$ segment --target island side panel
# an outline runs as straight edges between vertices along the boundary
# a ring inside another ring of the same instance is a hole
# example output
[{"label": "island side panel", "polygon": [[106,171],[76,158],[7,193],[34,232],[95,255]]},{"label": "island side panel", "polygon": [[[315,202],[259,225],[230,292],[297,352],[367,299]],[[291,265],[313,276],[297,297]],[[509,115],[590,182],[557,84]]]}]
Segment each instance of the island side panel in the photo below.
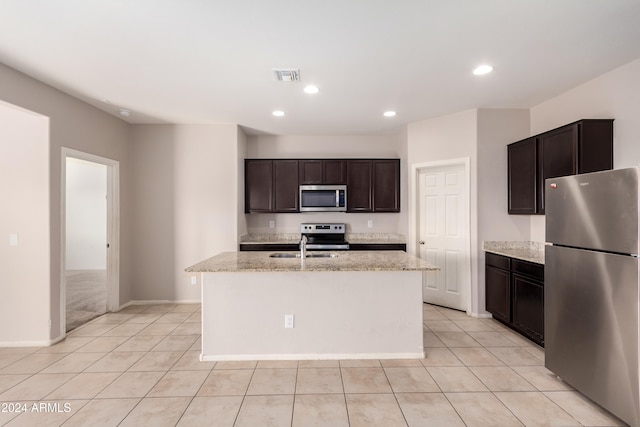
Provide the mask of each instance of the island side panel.
[{"label": "island side panel", "polygon": [[[360,271],[355,272],[285,272],[203,273],[202,296],[202,360],[335,359],[360,358],[423,358],[422,271]],[[288,329],[284,327],[285,314],[294,314],[294,328]]]}]

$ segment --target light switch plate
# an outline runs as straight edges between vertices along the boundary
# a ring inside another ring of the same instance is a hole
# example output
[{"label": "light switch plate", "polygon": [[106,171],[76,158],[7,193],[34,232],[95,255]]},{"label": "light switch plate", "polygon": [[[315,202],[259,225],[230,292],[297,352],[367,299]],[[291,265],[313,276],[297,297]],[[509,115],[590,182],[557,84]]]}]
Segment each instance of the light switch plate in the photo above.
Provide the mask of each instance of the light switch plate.
[{"label": "light switch plate", "polygon": [[18,234],[16,233],[12,233],[10,234],[9,235],[9,245],[12,246],[18,246]]},{"label": "light switch plate", "polygon": [[271,229],[275,228],[275,221],[273,220],[269,220],[269,228]]}]

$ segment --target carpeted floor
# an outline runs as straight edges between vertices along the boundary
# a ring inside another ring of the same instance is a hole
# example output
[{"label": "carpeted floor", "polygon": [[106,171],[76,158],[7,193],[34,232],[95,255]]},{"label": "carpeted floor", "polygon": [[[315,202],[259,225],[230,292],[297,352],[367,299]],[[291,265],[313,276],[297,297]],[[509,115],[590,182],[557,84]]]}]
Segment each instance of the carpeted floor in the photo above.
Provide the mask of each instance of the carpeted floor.
[{"label": "carpeted floor", "polygon": [[107,300],[106,283],[106,270],[66,270],[66,331],[68,332],[101,315],[106,313]]}]

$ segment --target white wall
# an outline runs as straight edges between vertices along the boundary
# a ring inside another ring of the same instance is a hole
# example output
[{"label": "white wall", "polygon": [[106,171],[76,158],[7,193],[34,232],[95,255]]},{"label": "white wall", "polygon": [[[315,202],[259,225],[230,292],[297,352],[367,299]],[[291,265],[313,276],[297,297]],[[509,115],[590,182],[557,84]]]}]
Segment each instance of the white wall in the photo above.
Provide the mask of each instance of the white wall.
[{"label": "white wall", "polygon": [[[484,255],[482,249],[482,240],[529,240],[529,217],[517,217],[507,215],[506,144],[527,137],[529,133],[529,110],[486,110],[471,110],[409,124],[407,141],[408,165],[461,158],[470,158],[470,245],[471,267],[471,314],[485,314],[484,303]],[[408,245],[412,249],[416,245]]]},{"label": "white wall", "polygon": [[478,151],[478,225],[479,241],[488,240],[530,240],[530,215],[511,215],[507,214],[508,196],[507,155],[507,144],[529,137],[530,115],[528,109],[479,109],[478,114],[478,128],[477,133]]},{"label": "white wall", "polygon": [[190,276],[183,272],[185,268],[221,252],[238,250],[238,216],[239,194],[238,127],[233,124],[215,125],[134,125],[132,134],[133,158],[135,167],[133,189],[136,196],[134,203],[134,226],[135,230],[134,255],[136,262],[133,295],[133,300],[200,301],[200,286],[190,284]]},{"label": "white wall", "polygon": [[[407,149],[409,166],[416,164],[462,158],[470,158],[470,230],[471,282],[471,311],[477,314],[478,288],[477,270],[478,246],[477,215],[477,125],[477,110],[471,110],[461,112],[409,124],[407,130]],[[414,255],[417,255],[414,242],[409,242],[408,249],[414,251]],[[408,226],[415,228],[415,223]]]},{"label": "white wall", "polygon": [[[547,101],[531,109],[531,134],[537,134],[580,119],[601,118],[614,118],[614,168],[618,169],[640,164],[640,58],[625,65],[581,85],[557,97]],[[545,241],[545,225],[544,216],[533,216],[531,222],[531,239],[537,241]]]},{"label": "white wall", "polygon": [[477,129],[478,181],[477,189],[478,193],[477,212],[478,247],[477,272],[477,307],[478,313],[485,313],[485,255],[482,249],[482,242],[486,240],[525,241],[530,240],[530,215],[508,215],[507,210],[508,198],[507,191],[508,187],[507,170],[507,144],[529,137],[530,121],[529,109],[508,110],[504,109],[478,109]]},{"label": "white wall", "polygon": [[[49,212],[49,120],[45,117],[0,102],[0,192],[3,202],[0,212],[0,313],[0,346],[37,344],[49,341],[48,321],[50,317],[49,294],[50,257],[49,250],[50,233]],[[9,234],[18,234],[18,246],[9,246]]]},{"label": "white wall", "polygon": [[[92,106],[0,63],[0,100],[40,114],[49,118],[49,146],[41,149],[46,150],[49,172],[48,181],[42,184],[45,188],[37,190],[47,192],[50,202],[45,209],[48,216],[50,234],[48,239],[40,239],[39,244],[45,247],[49,255],[49,277],[44,285],[48,291],[33,293],[29,304],[14,307],[26,313],[32,313],[41,300],[46,300],[49,309],[33,315],[38,321],[38,333],[19,335],[23,340],[29,341],[46,334],[55,339],[63,335],[61,316],[61,272],[63,268],[61,261],[61,147],[66,147],[119,161],[121,190],[120,199],[121,245],[120,278],[119,298],[121,305],[131,300],[131,294],[133,261],[131,247],[133,236],[131,210],[132,199],[130,137],[127,123]],[[38,158],[34,156],[33,165],[29,162],[25,165],[28,169],[36,167],[43,171]],[[22,182],[13,180],[13,185],[19,190],[22,186]],[[45,321],[40,321],[42,312],[50,316]],[[32,194],[25,189],[24,194]],[[34,228],[39,228],[38,224],[34,223]]]},{"label": "white wall", "polygon": [[[301,136],[291,135],[283,136],[261,135],[252,135],[247,137],[247,158],[401,158],[401,212],[368,214],[364,213],[324,213],[250,214],[246,216],[248,231],[254,233],[299,233],[301,222],[346,222],[348,232],[363,233],[395,233],[406,234],[407,214],[407,162],[405,137],[401,135],[311,136]],[[275,220],[275,229],[268,229],[269,220]],[[367,220],[373,220],[373,228],[367,228]]]},{"label": "white wall", "polygon": [[67,158],[66,171],[66,245],[66,270],[105,270],[107,257],[107,203],[106,199],[107,189],[107,166],[74,158]]}]

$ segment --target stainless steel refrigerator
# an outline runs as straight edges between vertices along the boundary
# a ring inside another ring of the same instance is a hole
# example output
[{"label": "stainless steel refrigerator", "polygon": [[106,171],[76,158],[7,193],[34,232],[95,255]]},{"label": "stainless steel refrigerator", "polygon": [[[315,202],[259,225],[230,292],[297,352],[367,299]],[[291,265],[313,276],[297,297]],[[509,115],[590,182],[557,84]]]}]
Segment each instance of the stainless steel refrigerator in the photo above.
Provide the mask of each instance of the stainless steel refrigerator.
[{"label": "stainless steel refrigerator", "polygon": [[545,184],[546,202],[546,240],[548,244],[545,249],[545,366],[573,387],[630,425],[640,427],[639,356],[639,232],[639,186],[640,168],[632,168],[547,179]]}]

